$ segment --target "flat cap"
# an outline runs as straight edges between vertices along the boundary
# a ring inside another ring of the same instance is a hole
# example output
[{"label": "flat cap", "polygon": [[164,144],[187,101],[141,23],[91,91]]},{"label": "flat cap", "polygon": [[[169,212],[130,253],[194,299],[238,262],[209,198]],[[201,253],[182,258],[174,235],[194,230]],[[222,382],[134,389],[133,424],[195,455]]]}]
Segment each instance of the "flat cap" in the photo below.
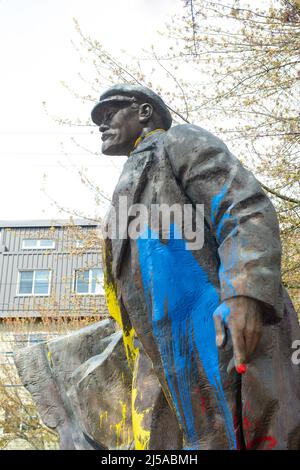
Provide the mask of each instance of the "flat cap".
[{"label": "flat cap", "polygon": [[100,100],[93,109],[91,113],[92,120],[95,124],[100,125],[103,118],[103,111],[108,104],[113,103],[122,103],[126,102],[131,103],[139,101],[150,103],[162,119],[163,125],[166,130],[171,127],[172,119],[169,109],[159,95],[158,95],[150,89],[141,85],[119,84],[111,87],[100,96]]}]

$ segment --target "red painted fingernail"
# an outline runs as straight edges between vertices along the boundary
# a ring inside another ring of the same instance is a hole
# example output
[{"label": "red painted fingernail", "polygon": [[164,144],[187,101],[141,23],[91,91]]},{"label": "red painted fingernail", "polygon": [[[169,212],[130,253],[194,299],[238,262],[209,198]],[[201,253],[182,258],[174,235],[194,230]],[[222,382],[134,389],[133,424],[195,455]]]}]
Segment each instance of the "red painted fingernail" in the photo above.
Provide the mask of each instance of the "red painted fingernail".
[{"label": "red painted fingernail", "polygon": [[246,364],[243,363],[239,365],[236,368],[236,369],[239,374],[243,374],[247,371],[247,367]]}]

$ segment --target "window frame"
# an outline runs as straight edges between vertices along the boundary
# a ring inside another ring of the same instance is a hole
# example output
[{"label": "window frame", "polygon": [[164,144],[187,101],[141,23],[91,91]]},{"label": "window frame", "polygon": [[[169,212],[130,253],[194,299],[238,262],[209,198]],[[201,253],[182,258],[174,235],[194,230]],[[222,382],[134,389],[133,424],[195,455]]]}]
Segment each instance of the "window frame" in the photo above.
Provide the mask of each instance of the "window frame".
[{"label": "window frame", "polygon": [[[92,273],[93,269],[97,269],[101,271],[103,275],[103,271],[101,267],[97,267],[99,268],[88,268],[86,269],[78,268],[74,270],[74,275],[73,292],[75,295],[96,296],[94,295],[103,296],[104,294],[104,287],[102,284],[100,287],[102,291],[100,292],[90,292],[92,285],[92,276],[91,271]],[[81,292],[77,292],[77,272],[83,272],[85,271],[89,271],[88,291],[88,292],[83,293]]]},{"label": "window frame", "polygon": [[[21,249],[24,250],[52,250],[56,248],[56,245],[55,240],[43,238],[39,239],[35,238],[24,238],[26,239],[22,239],[22,244]],[[24,243],[29,240],[35,241],[37,242],[37,246],[32,247],[28,247],[24,246]],[[41,241],[45,241],[44,240],[50,241],[52,242],[52,246],[45,247],[41,246]]]},{"label": "window frame", "polygon": [[[16,296],[19,297],[46,297],[50,296],[51,291],[52,275],[52,270],[50,269],[19,269],[18,272],[17,285],[17,289]],[[49,272],[48,291],[48,293],[39,294],[33,292],[35,284],[35,275],[36,271],[45,271]],[[20,288],[21,272],[33,272],[32,290],[31,293],[21,293],[19,292]]]}]

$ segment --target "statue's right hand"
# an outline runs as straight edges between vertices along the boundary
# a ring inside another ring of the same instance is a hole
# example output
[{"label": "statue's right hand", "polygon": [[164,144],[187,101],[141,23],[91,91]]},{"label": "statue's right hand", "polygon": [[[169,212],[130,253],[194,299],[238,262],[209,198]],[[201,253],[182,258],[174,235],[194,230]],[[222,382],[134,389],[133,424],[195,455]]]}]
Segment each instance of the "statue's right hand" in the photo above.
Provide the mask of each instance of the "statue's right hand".
[{"label": "statue's right hand", "polygon": [[221,348],[225,346],[227,339],[227,330],[230,331],[232,341],[235,367],[239,371],[251,358],[256,348],[262,333],[262,306],[260,302],[252,298],[242,296],[228,299],[221,304],[215,311],[213,315],[216,333],[216,345]]}]

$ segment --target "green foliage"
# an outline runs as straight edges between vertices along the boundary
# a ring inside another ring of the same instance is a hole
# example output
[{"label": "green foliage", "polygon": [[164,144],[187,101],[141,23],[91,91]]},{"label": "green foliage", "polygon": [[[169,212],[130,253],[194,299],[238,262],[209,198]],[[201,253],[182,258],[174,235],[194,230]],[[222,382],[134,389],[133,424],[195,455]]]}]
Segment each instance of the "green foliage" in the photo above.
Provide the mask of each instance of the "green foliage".
[{"label": "green foliage", "polygon": [[32,400],[28,392],[21,386],[19,378],[14,366],[12,363],[7,362],[6,364],[1,363],[0,392],[0,449],[33,449],[37,450],[50,449],[57,449],[59,442],[58,435],[43,424]]}]

